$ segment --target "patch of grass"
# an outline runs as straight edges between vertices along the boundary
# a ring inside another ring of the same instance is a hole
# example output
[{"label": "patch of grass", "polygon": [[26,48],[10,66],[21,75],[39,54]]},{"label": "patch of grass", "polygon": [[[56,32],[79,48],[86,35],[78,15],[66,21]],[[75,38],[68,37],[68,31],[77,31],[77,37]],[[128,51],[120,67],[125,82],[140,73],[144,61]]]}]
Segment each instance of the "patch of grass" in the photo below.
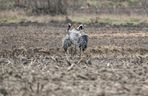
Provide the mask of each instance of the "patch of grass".
[{"label": "patch of grass", "polygon": [[80,17],[74,16],[73,18],[72,16],[72,21],[76,23],[83,23],[87,24],[91,23],[91,22],[89,18],[90,17]]},{"label": "patch of grass", "polygon": [[148,19],[140,17],[135,17],[137,16],[133,17],[126,17],[122,16],[124,17],[120,16],[122,17],[118,16],[104,16],[97,18],[92,19],[91,17],[86,17],[88,16],[84,17],[83,16],[81,17],[73,16],[72,19],[73,22],[76,23],[92,24],[95,23],[95,24],[110,25],[124,25],[131,26],[135,26],[143,24],[148,25]]},{"label": "patch of grass", "polygon": [[106,16],[101,16],[95,21],[98,21],[98,23],[102,24],[117,25],[134,25],[137,26],[135,25],[146,24],[147,25],[148,24],[148,20],[147,17],[137,16],[116,16],[108,15]]},{"label": "patch of grass", "polygon": [[[148,20],[147,16],[134,16],[136,15],[131,16],[121,15],[123,16],[119,15],[102,15],[96,16],[98,15],[84,14],[86,15],[82,14],[84,15],[72,15],[68,17],[75,23],[94,24],[93,23],[97,24],[112,25],[139,25],[141,24],[148,25]],[[15,23],[31,21],[32,22],[47,23],[51,21],[56,21],[57,23],[60,22],[65,22],[66,18],[66,16],[64,15],[49,16],[49,15],[32,16],[29,16],[24,13],[26,12],[19,11],[21,12],[15,11],[17,12],[11,11],[4,11],[0,13],[0,24],[4,24]]]},{"label": "patch of grass", "polygon": [[140,4],[140,0],[127,0],[128,2],[128,6],[138,6],[136,5]]},{"label": "patch of grass", "polygon": [[108,8],[121,7],[128,7],[141,5],[140,4],[141,1],[139,0],[87,0],[88,3],[92,6],[99,8]]},{"label": "patch of grass", "polygon": [[4,24],[15,23],[24,22],[25,21],[27,16],[22,12],[14,11],[1,11],[0,16],[0,24]]},{"label": "patch of grass", "polygon": [[26,21],[25,18],[21,18],[20,16],[20,18],[16,17],[11,17],[9,18],[1,18],[0,20],[0,24],[5,24],[16,23],[25,22]]},{"label": "patch of grass", "polygon": [[101,6],[101,4],[97,2],[99,1],[97,0],[87,0],[87,4],[88,3],[92,6],[97,7]]}]

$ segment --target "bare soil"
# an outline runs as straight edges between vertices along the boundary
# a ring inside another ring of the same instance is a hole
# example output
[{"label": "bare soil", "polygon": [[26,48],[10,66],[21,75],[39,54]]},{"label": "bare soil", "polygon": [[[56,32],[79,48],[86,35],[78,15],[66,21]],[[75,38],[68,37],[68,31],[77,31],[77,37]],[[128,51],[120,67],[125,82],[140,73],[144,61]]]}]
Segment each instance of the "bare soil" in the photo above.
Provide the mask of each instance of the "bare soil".
[{"label": "bare soil", "polygon": [[147,96],[148,94],[148,44],[148,28],[146,27],[141,28],[131,27],[92,27],[86,26],[85,30],[89,37],[89,45],[87,50],[86,50],[81,59],[78,55],[74,56],[69,55],[65,55],[64,51],[61,46],[62,44],[62,39],[66,33],[65,31],[66,27],[64,26],[36,25],[22,26],[16,25],[18,26],[1,26],[0,29],[0,96]]}]

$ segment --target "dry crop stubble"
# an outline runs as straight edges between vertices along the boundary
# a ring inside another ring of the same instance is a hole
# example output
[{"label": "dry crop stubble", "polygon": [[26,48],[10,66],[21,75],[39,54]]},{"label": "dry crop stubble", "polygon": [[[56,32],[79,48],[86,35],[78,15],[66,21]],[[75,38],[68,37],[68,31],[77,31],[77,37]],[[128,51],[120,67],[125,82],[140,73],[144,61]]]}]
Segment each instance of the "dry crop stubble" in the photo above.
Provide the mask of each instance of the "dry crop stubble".
[{"label": "dry crop stubble", "polygon": [[[66,58],[63,50],[61,47],[62,42],[61,41],[65,33],[65,29],[62,27],[48,26],[33,25],[29,26],[0,26],[0,36],[1,43],[0,58],[0,94],[5,95],[19,96],[36,95],[44,96],[51,95],[62,96],[60,95],[70,96],[68,95],[75,96],[75,95],[80,96],[84,95],[87,96],[91,95],[96,96],[101,95],[108,95],[112,96],[119,95],[130,95],[134,96],[137,95],[144,96],[148,94],[146,90],[148,89],[148,75],[146,74],[148,69],[148,62],[147,37],[147,29],[142,29],[141,31],[137,31],[137,28],[129,31],[127,28],[108,28],[103,27],[99,28],[96,27],[92,28],[91,27],[87,28],[87,33],[90,35],[89,46],[83,56],[82,60],[77,58],[73,59]],[[14,37],[10,39],[11,36],[15,36]]]}]

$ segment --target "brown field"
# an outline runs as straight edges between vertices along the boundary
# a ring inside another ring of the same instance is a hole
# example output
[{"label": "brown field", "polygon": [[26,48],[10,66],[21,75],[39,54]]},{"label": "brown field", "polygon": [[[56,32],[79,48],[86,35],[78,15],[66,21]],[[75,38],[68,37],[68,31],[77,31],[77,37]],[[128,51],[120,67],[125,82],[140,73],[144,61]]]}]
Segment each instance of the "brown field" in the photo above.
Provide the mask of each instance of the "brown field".
[{"label": "brown field", "polygon": [[47,24],[43,25],[35,24],[28,25],[10,25],[0,26],[0,96],[148,96],[148,44],[148,27],[108,27],[91,26],[87,25],[85,30],[89,37],[89,44],[88,48],[83,55],[81,59],[77,55],[74,57],[67,57],[61,47],[62,43],[62,39],[66,33],[65,34],[66,25],[62,24],[62,25]]}]

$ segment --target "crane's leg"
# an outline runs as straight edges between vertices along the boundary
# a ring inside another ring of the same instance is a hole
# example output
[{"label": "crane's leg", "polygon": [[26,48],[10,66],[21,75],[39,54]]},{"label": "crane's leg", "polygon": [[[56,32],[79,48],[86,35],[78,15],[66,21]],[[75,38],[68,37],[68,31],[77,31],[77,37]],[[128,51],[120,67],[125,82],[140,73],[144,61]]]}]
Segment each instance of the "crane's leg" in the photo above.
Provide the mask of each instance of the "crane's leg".
[{"label": "crane's leg", "polygon": [[76,44],[75,46],[75,50],[74,54],[76,54]]},{"label": "crane's leg", "polygon": [[80,59],[81,57],[82,48],[80,46]]},{"label": "crane's leg", "polygon": [[74,52],[73,47],[72,45],[70,48],[70,58],[74,57],[73,56],[73,50]]}]

